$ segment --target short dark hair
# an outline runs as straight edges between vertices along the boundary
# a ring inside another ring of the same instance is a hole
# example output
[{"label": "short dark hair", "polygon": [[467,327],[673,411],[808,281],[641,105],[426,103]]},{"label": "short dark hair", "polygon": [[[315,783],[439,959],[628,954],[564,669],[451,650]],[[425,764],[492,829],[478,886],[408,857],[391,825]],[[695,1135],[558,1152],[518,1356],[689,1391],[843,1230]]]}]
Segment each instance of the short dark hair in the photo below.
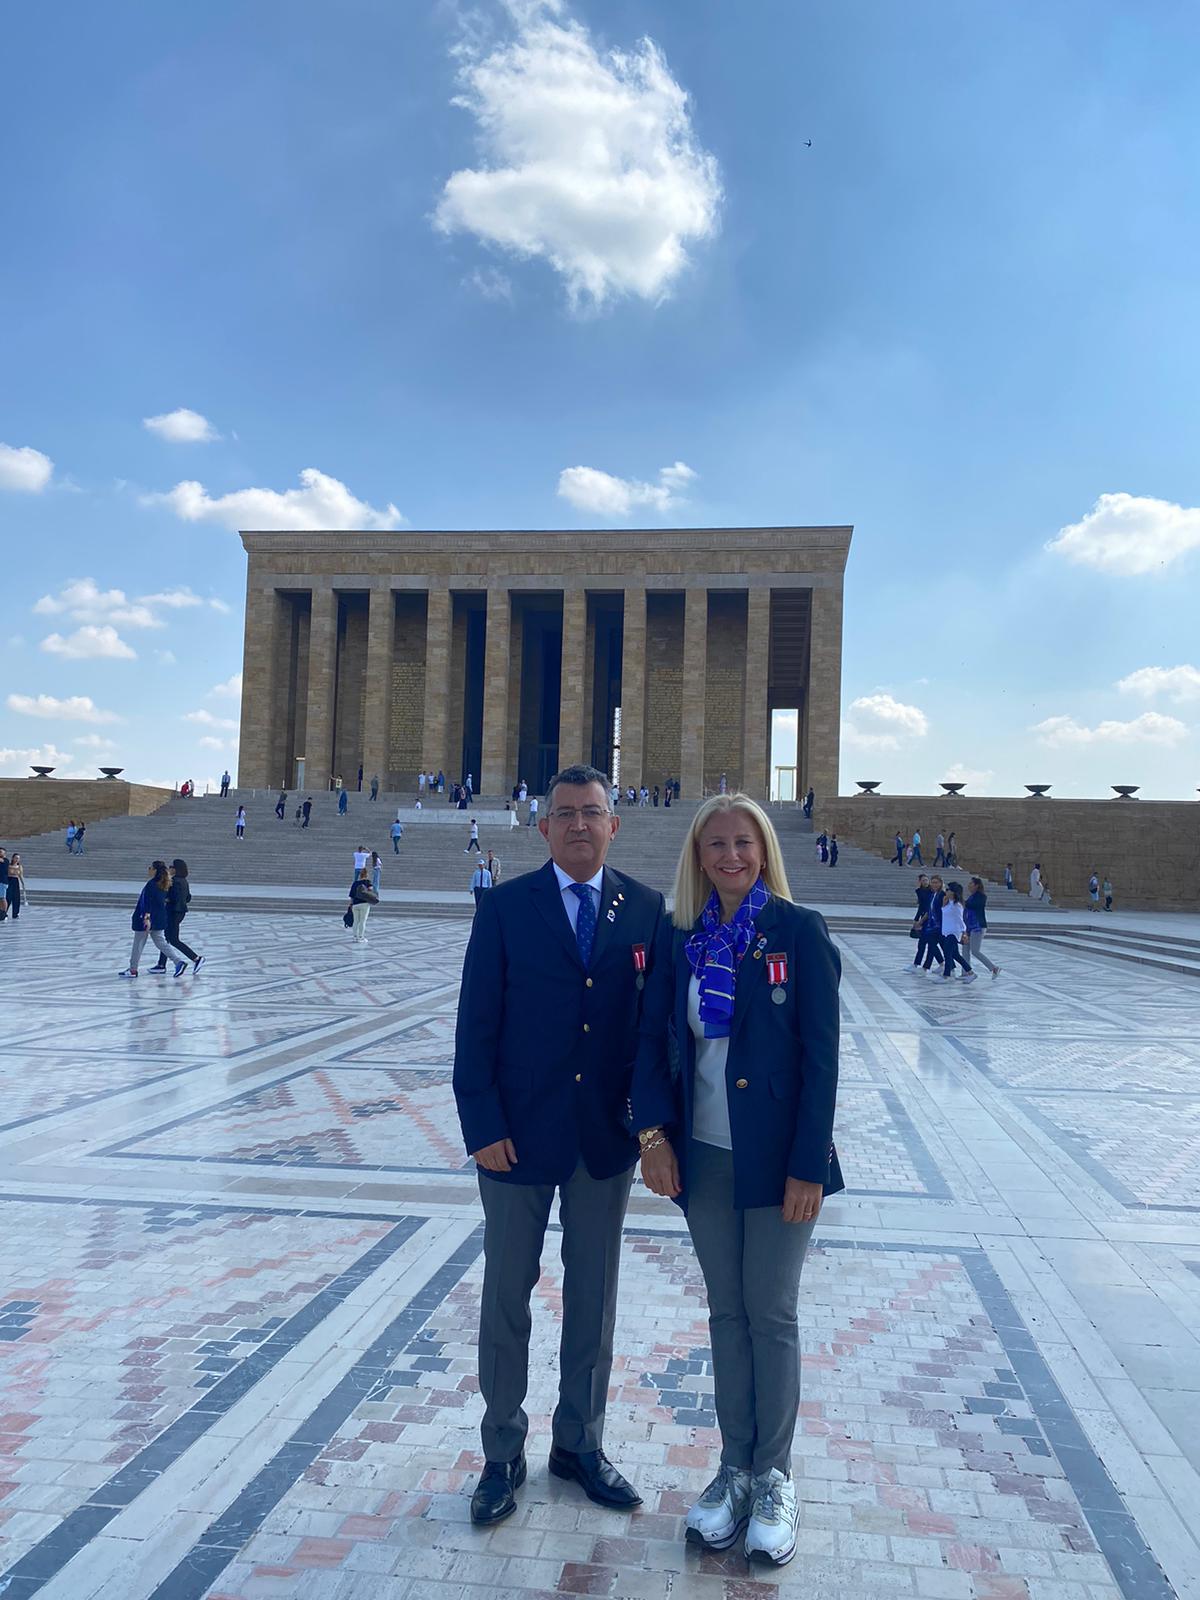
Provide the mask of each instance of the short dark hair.
[{"label": "short dark hair", "polygon": [[609,802],[610,780],[606,774],[590,764],[577,763],[562,769],[552,777],[546,791],[546,805],[549,810],[555,788],[561,784],[573,786],[581,786],[597,783],[604,789],[606,810]]},{"label": "short dark hair", "polygon": [[176,876],[186,878],[188,875],[188,870],[186,862],[181,858],[175,858],[171,864]]}]

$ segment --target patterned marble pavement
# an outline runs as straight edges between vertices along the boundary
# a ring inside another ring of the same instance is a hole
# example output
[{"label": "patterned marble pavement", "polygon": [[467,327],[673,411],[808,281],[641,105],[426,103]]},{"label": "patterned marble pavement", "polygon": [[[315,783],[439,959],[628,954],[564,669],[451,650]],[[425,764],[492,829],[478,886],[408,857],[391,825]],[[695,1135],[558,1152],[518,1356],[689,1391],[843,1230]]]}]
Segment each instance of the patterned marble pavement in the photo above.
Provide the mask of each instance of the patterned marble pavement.
[{"label": "patterned marble pavement", "polygon": [[559,1268],[551,1245],[536,1296],[531,1382],[531,1471],[516,1518],[487,1534],[469,1526],[466,1501],[479,1464],[474,1342],[481,1268],[477,1185],[459,1145],[450,1091],[455,983],[468,927],[452,921],[380,921],[364,951],[330,917],[197,916],[188,936],[210,957],[203,975],[117,985],[127,936],[110,912],[62,909],[26,917],[0,941],[10,1024],[0,1045],[0,1511],[0,1599],[247,1600],[270,1595],[329,1600],[542,1600],[554,1594],[752,1600],[803,1593],[843,1600],[895,1594],[953,1600],[1200,1600],[1200,999],[1193,980],[1046,946],[1029,934],[992,942],[1004,975],[969,987],[910,974],[910,941],[881,932],[842,935],[844,1045],[838,1140],[851,1189],[825,1206],[801,1295],[806,1373],[795,1464],[802,1506],[800,1555],[778,1574],[684,1548],[680,1518],[718,1459],[703,1287],[678,1213],[636,1186],[629,1212],[607,1446],[646,1497],[631,1518],[600,1511],[544,1470],[555,1384]]}]

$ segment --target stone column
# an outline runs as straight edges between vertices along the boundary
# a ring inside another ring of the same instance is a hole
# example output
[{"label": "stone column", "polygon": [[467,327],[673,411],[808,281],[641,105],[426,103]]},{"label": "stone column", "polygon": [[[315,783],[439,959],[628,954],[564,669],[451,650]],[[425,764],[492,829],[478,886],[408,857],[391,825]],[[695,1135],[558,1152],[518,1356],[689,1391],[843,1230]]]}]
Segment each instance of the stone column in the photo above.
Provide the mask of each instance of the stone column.
[{"label": "stone column", "polygon": [[588,668],[586,652],[587,634],[587,595],[585,589],[568,590],[563,595],[560,712],[558,756],[558,769],[584,762],[584,718],[585,684]]},{"label": "stone column", "polygon": [[511,623],[511,597],[508,588],[490,588],[487,595],[483,706],[483,730],[480,794],[508,796],[515,779],[507,768]]},{"label": "stone column", "polygon": [[276,676],[288,666],[279,627],[280,599],[273,588],[248,588],[246,597],[239,755],[237,765],[239,787],[268,787],[289,776],[277,771],[283,730],[275,724]]},{"label": "stone column", "polygon": [[747,625],[744,687],[742,788],[754,798],[764,803],[769,796],[770,716],[768,704],[769,646],[771,593],[768,588],[753,588],[747,591]]},{"label": "stone column", "polygon": [[843,592],[840,581],[836,586],[813,588],[812,600],[809,669],[806,699],[807,718],[806,760],[800,782],[814,787],[818,804],[837,797],[839,790],[839,759]]},{"label": "stone column", "polygon": [[427,603],[425,696],[422,743],[424,768],[430,771],[446,771],[448,783],[452,772],[447,749],[449,696],[451,595],[447,588],[432,588],[428,592]]},{"label": "stone column", "polygon": [[646,645],[646,591],[644,586],[625,588],[622,653],[621,725],[621,786],[641,785],[644,748]]},{"label": "stone column", "polygon": [[378,774],[383,789],[389,788],[390,730],[395,623],[395,598],[390,586],[369,591],[366,675],[363,709],[363,755],[364,789],[368,788],[372,776]]},{"label": "stone column", "polygon": [[331,773],[338,619],[339,609],[337,591],[313,588],[309,642],[305,751],[305,787],[311,791],[328,788]]},{"label": "stone column", "polygon": [[707,679],[708,592],[706,588],[688,588],[685,592],[681,703],[681,727],[680,780],[683,799],[693,806],[704,797],[705,708]]}]

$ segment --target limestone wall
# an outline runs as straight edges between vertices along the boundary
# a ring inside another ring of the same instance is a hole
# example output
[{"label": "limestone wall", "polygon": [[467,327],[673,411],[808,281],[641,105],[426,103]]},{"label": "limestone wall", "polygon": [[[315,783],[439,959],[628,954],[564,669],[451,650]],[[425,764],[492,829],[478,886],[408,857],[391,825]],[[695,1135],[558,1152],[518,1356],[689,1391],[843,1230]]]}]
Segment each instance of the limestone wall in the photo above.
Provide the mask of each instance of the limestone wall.
[{"label": "limestone wall", "polygon": [[815,816],[816,827],[837,832],[840,840],[890,858],[897,829],[910,841],[915,826],[922,834],[922,853],[927,866],[934,858],[936,833],[957,832],[957,875],[963,880],[974,871],[1002,883],[1005,863],[1012,861],[1017,886],[1027,891],[1030,866],[1039,861],[1055,902],[1072,907],[1087,904],[1086,883],[1092,871],[1112,880],[1117,907],[1195,911],[1200,905],[1200,803],[1003,797],[847,796],[823,801],[818,794]]},{"label": "limestone wall", "polygon": [[87,823],[112,816],[146,815],[156,811],[171,798],[172,791],[118,780],[65,779],[61,780],[0,779],[0,845],[7,840],[65,828],[71,819]]}]

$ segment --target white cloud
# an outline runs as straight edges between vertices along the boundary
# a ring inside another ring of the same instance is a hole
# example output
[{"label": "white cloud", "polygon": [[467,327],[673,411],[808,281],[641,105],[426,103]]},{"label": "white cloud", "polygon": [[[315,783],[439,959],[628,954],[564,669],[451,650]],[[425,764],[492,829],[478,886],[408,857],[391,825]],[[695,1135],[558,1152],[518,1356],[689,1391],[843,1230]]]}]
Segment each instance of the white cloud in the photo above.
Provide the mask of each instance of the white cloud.
[{"label": "white cloud", "polygon": [[481,164],[451,174],[435,211],[434,226],[446,233],[465,231],[520,258],[545,258],[564,280],[572,304],[601,304],[611,297],[632,294],[651,301],[663,297],[687,264],[685,245],[715,232],[721,192],[716,160],[701,148],[690,120],[688,96],[672,76],[661,50],[646,37],[630,51],[598,51],[585,27],[566,16],[561,0],[508,0],[513,35],[493,49],[479,26],[459,51],[461,92],[455,103],[474,114],[479,134]]},{"label": "white cloud", "polygon": [[67,615],[77,622],[121,626],[156,628],[165,626],[144,601],[131,601],[120,588],[101,591],[91,577],[71,580],[57,595],[44,595],[33,606],[34,613],[42,615]]},{"label": "white cloud", "polygon": [[88,734],[76,738],[72,741],[77,747],[98,751],[113,750],[116,746],[116,741],[110,738],[96,734]]},{"label": "white cloud", "polygon": [[27,748],[0,748],[0,776],[13,777],[28,776],[28,768],[34,765],[52,766],[61,776],[63,768],[70,767],[75,758],[72,754],[59,750],[52,742],[37,747]]},{"label": "white cloud", "polygon": [[843,722],[842,737],[848,745],[862,750],[893,751],[900,749],[902,741],[924,737],[930,728],[925,713],[918,707],[898,701],[890,694],[879,692],[869,696],[859,697],[850,703],[848,716]]},{"label": "white cloud", "polygon": [[665,513],[678,505],[687,487],[698,475],[681,461],[660,470],[658,484],[652,484],[620,478],[598,469],[582,466],[569,467],[560,473],[556,492],[578,509],[605,516],[626,517],[638,506],[648,506],[658,513]]},{"label": "white cloud", "polygon": [[236,750],[238,742],[236,739],[225,740],[211,735],[206,735],[199,738],[197,742],[200,748],[216,750]]},{"label": "white cloud", "polygon": [[217,440],[220,436],[204,416],[188,408],[179,408],[171,412],[143,419],[143,425],[146,429],[171,442],[186,443],[202,443]]},{"label": "white cloud", "polygon": [[945,781],[960,782],[975,790],[982,790],[995,775],[993,769],[973,769],[961,763],[953,763],[945,773]]},{"label": "white cloud", "polygon": [[53,474],[54,463],[48,456],[30,446],[14,447],[0,442],[0,488],[18,492],[39,493],[47,487]]},{"label": "white cloud", "polygon": [[218,696],[241,699],[243,678],[241,672],[234,674],[228,679],[213,686],[207,693],[211,696]]},{"label": "white cloud", "polygon": [[98,708],[88,696],[77,696],[61,699],[45,694],[34,696],[11,693],[7,696],[6,705],[12,710],[24,715],[79,721],[96,724],[117,722],[121,720],[116,713]]},{"label": "white cloud", "polygon": [[1175,704],[1200,699],[1200,669],[1190,665],[1181,665],[1173,668],[1147,667],[1136,670],[1117,682],[1116,686],[1119,691],[1149,699],[1161,694],[1168,696]]},{"label": "white cloud", "polygon": [[1077,747],[1110,744],[1148,744],[1174,746],[1187,736],[1187,727],[1181,720],[1154,712],[1146,712],[1131,721],[1105,720],[1094,727],[1088,727],[1070,716],[1062,715],[1050,717],[1031,728],[1042,744],[1052,748]]},{"label": "white cloud", "polygon": [[474,269],[463,281],[465,287],[472,289],[487,301],[513,303],[513,286],[511,278],[497,267],[488,266]]},{"label": "white cloud", "polygon": [[183,587],[138,597],[139,602],[148,606],[159,606],[171,609],[182,609],[199,607],[204,604],[203,599],[185,586]]},{"label": "white cloud", "polygon": [[237,731],[239,725],[238,721],[219,717],[205,709],[200,709],[184,714],[184,720],[192,722],[216,729]]},{"label": "white cloud", "polygon": [[57,633],[50,634],[41,641],[40,650],[70,659],[136,659],[136,653],[119,635],[112,625],[83,625],[67,637]]},{"label": "white cloud", "polygon": [[232,530],[302,530],[319,529],[358,530],[392,529],[403,525],[405,520],[393,503],[380,510],[356,498],[342,482],[310,467],[299,473],[303,487],[282,492],[263,488],[248,488],[212,498],[198,481],[182,481],[167,493],[142,496],[143,505],[165,505],[185,522],[215,522]]},{"label": "white cloud", "polygon": [[207,602],[210,608],[222,614],[230,614],[233,608],[221,598],[212,597]]},{"label": "white cloud", "polygon": [[1117,493],[1101,495],[1092,510],[1076,523],[1064,527],[1045,547],[1076,564],[1119,575],[1141,575],[1162,570],[1200,545],[1200,508],[1186,508],[1160,499]]}]

